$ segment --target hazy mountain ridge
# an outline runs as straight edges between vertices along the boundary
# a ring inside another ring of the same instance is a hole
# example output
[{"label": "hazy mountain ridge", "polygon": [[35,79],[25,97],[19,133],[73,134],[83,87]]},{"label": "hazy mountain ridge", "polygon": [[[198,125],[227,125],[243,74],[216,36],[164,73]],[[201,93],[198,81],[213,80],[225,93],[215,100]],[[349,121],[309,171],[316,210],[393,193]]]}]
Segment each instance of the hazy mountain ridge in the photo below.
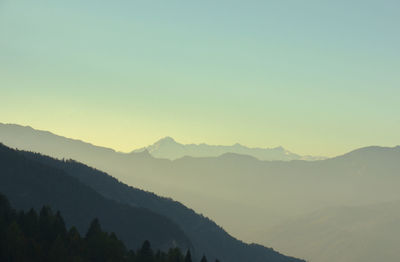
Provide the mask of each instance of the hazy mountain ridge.
[{"label": "hazy mountain ridge", "polygon": [[171,137],[165,137],[149,146],[132,151],[133,153],[146,151],[147,150],[153,157],[174,160],[187,156],[196,157],[216,157],[228,153],[233,153],[252,156],[260,160],[276,161],[305,160],[309,160],[309,161],[326,159],[325,157],[309,156],[302,156],[293,153],[281,147],[271,148],[259,148],[257,147],[253,148],[247,147],[238,143],[230,146],[220,145],[209,145],[204,143],[198,144],[182,144],[177,142]]},{"label": "hazy mountain ridge", "polygon": [[[400,258],[396,247],[400,241],[400,201],[395,202],[381,203],[372,205],[360,206],[349,206],[325,208],[309,214],[293,219],[278,226],[264,233],[265,242],[275,243],[278,248],[286,251],[290,250],[294,255],[303,257],[310,261],[332,262],[349,261],[361,261],[370,262],[381,261],[396,262]],[[300,241],[303,245],[297,245]]]},{"label": "hazy mountain ridge", "polygon": [[[229,153],[216,157],[186,157],[175,160],[159,159],[152,157],[149,152],[127,154],[87,155],[73,148],[74,141],[70,141],[70,149],[63,150],[55,145],[56,154],[68,158],[78,159],[92,166],[106,171],[125,183],[176,199],[200,213],[206,214],[232,234],[248,242],[258,242],[268,246],[274,246],[274,242],[270,241],[258,232],[267,232],[283,221],[305,215],[325,207],[350,205],[355,206],[398,200],[400,199],[400,147],[382,147],[374,146],[357,149],[341,156],[319,161],[262,161],[250,156]],[[52,155],[52,151],[45,147],[29,148],[29,139],[24,148]],[[22,140],[15,139],[11,133],[8,140],[12,144],[23,144]],[[363,239],[354,242],[355,245],[361,245]],[[353,257],[352,253],[348,250],[347,256]],[[296,245],[301,248],[301,241]]]},{"label": "hazy mountain ridge", "polygon": [[38,130],[28,126],[24,126],[13,124],[6,124],[0,123],[0,142],[15,148],[40,152],[49,152],[50,155],[61,159],[64,158],[69,158],[64,153],[60,152],[59,147],[64,148],[64,152],[68,152],[69,155],[84,154],[89,158],[91,157],[95,158],[104,157],[108,157],[112,155],[119,154],[114,150],[109,148],[98,146],[76,139],[59,136],[48,131]]},{"label": "hazy mountain ridge", "polygon": [[[267,160],[272,161],[279,160],[283,161],[298,160],[305,160],[312,161],[325,159],[325,157],[313,156],[301,156],[293,153],[281,147],[271,148],[250,148],[237,143],[231,146],[200,144],[180,144],[170,137],[166,137],[147,147],[134,150],[130,153],[126,153],[118,152],[113,149],[94,145],[81,140],[68,138],[56,135],[48,131],[37,130],[29,126],[24,126],[13,124],[6,124],[0,123],[0,133],[2,141],[7,145],[11,145],[16,148],[34,150],[34,148],[46,149],[47,151],[52,152],[52,156],[61,158],[66,157],[57,153],[57,149],[55,145],[62,145],[67,148],[69,152],[75,152],[79,150],[88,156],[91,155],[98,157],[106,157],[115,153],[128,156],[133,155],[137,156],[142,155],[147,155],[147,151],[152,157],[173,160],[181,158],[185,156],[198,157],[216,157],[228,153],[233,153],[252,156],[260,160]],[[74,147],[70,148],[70,142],[74,142]],[[28,143],[30,148],[26,148]]]}]

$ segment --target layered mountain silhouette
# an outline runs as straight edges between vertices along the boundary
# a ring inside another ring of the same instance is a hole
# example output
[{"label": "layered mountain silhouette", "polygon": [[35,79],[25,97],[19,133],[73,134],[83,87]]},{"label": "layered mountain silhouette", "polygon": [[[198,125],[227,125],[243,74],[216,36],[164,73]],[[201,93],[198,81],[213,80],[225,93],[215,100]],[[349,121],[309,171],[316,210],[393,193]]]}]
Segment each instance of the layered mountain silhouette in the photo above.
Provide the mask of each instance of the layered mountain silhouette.
[{"label": "layered mountain silhouette", "polygon": [[[62,170],[43,163],[37,160],[39,156],[32,153],[21,152],[10,149],[0,143],[0,192],[6,195],[15,208],[27,210],[34,208],[39,211],[45,204],[62,212],[68,226],[76,226],[81,234],[85,234],[93,218],[101,219],[104,228],[108,231],[117,233],[129,248],[136,249],[141,245],[144,240],[150,240],[156,247],[164,250],[176,246],[184,250],[192,247],[191,242],[178,225],[167,218],[142,207],[128,205],[106,198],[88,186],[82,183]],[[60,165],[67,165],[67,163],[59,161]]]},{"label": "layered mountain silhouette", "polygon": [[[283,161],[298,160],[321,160],[325,157],[311,156],[301,156],[293,153],[281,147],[271,148],[251,148],[238,144],[230,146],[199,144],[190,144],[186,145],[176,142],[172,137],[166,137],[147,147],[134,150],[129,154],[117,153],[121,155],[137,155],[137,153],[149,154],[156,158],[175,160],[185,156],[196,157],[214,157],[222,155],[226,153],[234,153],[252,156],[260,160],[279,160]],[[64,157],[58,153],[57,145],[62,145],[66,147],[68,152],[88,156],[93,154],[93,158],[104,157],[116,152],[112,149],[92,145],[79,140],[69,139],[55,135],[47,131],[42,131],[36,130],[28,126],[23,126],[12,124],[4,124],[0,123],[0,133],[2,141],[7,145],[23,149],[28,149],[37,148],[40,152],[44,150],[48,151],[52,156]]]},{"label": "layered mountain silhouette", "polygon": [[[229,236],[225,231],[210,220],[197,214],[179,203],[128,186],[102,172],[74,161],[61,161],[35,153],[13,150],[0,144],[0,191],[6,195],[14,206],[22,209],[39,208],[44,205],[49,205],[61,211],[68,225],[76,225],[80,231],[85,232],[93,216],[99,218],[107,231],[114,232],[132,249],[138,248],[140,243],[146,239],[154,243],[156,248],[166,249],[170,247],[179,247],[183,250],[192,249],[194,254],[200,256],[207,253],[212,260],[217,257],[224,261],[302,261],[297,259],[282,255],[269,248],[254,244],[248,245]],[[181,230],[179,224],[185,230]],[[190,241],[186,234],[190,236]]]},{"label": "layered mountain silhouette", "polygon": [[[295,160],[291,161],[261,161],[253,156],[232,153],[228,153],[215,157],[185,157],[174,160],[154,158],[148,150],[126,154],[118,153],[112,150],[95,146],[79,141],[73,140],[25,127],[14,126],[13,132],[0,131],[0,141],[13,147],[36,151],[56,157],[77,159],[89,165],[105,171],[127,184],[173,198],[191,207],[198,212],[206,214],[232,234],[246,241],[262,243],[267,246],[274,246],[275,242],[282,250],[296,252],[302,243],[299,238],[295,244],[268,237],[268,232],[273,232],[276,227],[286,221],[304,216],[322,209],[337,206],[362,206],[400,200],[400,147],[365,147],[331,159],[312,161]],[[342,250],[341,256],[353,258],[351,250]],[[360,246],[367,240],[359,238],[353,243]],[[326,251],[320,246],[316,245],[316,253],[323,253]],[[311,253],[310,261],[318,260],[319,256]],[[311,235],[313,241],[325,241],[315,236]]]},{"label": "layered mountain silhouette", "polygon": [[166,137],[161,139],[152,145],[132,151],[135,152],[139,152],[148,151],[154,158],[163,158],[173,160],[181,158],[185,156],[196,157],[216,157],[228,153],[234,153],[252,156],[260,160],[280,161],[301,160],[319,160],[324,159],[324,157],[302,156],[295,154],[281,147],[271,148],[250,148],[237,143],[230,146],[201,144],[182,144],[177,142],[171,137]]}]

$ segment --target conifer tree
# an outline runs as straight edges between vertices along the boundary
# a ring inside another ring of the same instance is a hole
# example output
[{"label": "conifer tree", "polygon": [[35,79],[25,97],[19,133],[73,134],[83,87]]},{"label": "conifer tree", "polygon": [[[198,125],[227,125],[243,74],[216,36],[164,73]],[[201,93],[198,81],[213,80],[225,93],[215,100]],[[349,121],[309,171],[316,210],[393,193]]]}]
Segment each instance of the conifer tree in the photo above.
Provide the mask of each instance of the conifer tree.
[{"label": "conifer tree", "polygon": [[96,236],[102,232],[99,220],[96,218],[94,219],[93,219],[90,225],[86,235],[86,239],[88,239]]},{"label": "conifer tree", "polygon": [[204,254],[200,262],[207,262],[207,259],[205,255]]},{"label": "conifer tree", "polygon": [[186,255],[185,254],[185,258],[184,262],[192,262],[191,253],[189,249],[188,248]]},{"label": "conifer tree", "polygon": [[151,248],[150,242],[147,239],[143,244],[141,248],[139,249],[137,253],[137,257],[138,261],[145,262],[153,262],[154,260],[153,251]]}]

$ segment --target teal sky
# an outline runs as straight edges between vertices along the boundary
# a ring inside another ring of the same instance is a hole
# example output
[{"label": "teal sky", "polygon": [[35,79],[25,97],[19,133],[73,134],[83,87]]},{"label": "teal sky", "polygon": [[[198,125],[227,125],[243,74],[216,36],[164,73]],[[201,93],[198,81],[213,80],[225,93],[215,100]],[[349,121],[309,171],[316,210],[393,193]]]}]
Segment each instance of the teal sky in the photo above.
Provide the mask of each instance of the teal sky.
[{"label": "teal sky", "polygon": [[332,156],[363,146],[374,145],[394,146],[400,144],[400,1],[353,1],[349,0],[265,1],[204,0],[200,1],[139,1],[117,0],[112,1],[76,0],[60,1],[0,0],[0,122],[21,124],[125,151],[149,144],[160,138],[168,135],[183,143],[233,144],[237,142],[251,146],[271,147],[281,145],[295,153]]}]

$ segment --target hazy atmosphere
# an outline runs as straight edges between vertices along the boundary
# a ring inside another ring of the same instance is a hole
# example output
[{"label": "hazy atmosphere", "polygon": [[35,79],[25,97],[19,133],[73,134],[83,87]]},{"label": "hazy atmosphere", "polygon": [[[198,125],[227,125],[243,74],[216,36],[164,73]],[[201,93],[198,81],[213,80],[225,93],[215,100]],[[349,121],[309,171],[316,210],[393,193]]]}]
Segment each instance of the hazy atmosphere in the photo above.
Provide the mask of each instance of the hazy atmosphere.
[{"label": "hazy atmosphere", "polygon": [[384,1],[288,1],[178,1],[100,1],[0,0],[0,261],[31,261],[202,262],[399,262],[400,258],[397,245],[400,241],[400,72],[400,1]]}]

